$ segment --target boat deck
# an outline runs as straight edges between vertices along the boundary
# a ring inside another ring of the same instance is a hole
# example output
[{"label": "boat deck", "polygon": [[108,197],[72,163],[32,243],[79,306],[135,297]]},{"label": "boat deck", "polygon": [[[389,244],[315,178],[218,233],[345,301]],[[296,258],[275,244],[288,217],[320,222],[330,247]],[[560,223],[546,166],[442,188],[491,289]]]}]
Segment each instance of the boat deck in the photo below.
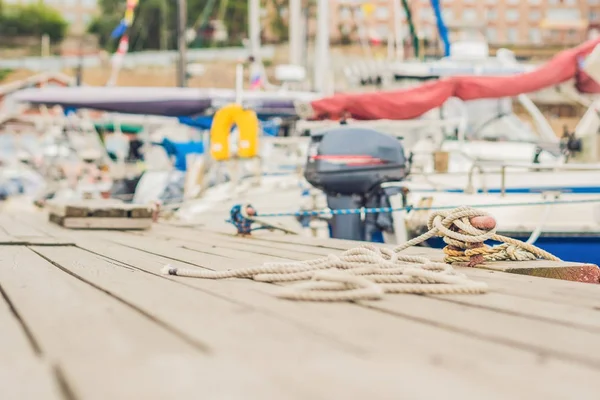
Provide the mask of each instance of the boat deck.
[{"label": "boat deck", "polygon": [[[265,232],[248,239],[231,236],[232,228],[218,223],[192,228],[156,225],[147,231],[71,231],[46,222],[44,213],[0,213],[0,327],[0,398],[5,399],[388,399],[597,399],[600,374],[600,286],[482,269],[460,268],[468,277],[489,283],[490,293],[483,295],[387,295],[384,300],[347,303],[319,303],[288,301],[271,296],[278,286],[244,279],[206,280],[160,275],[163,265],[221,270],[258,265],[266,261],[303,260],[339,252],[355,244],[345,241],[316,239]],[[438,251],[418,248],[407,251],[439,258]]]}]

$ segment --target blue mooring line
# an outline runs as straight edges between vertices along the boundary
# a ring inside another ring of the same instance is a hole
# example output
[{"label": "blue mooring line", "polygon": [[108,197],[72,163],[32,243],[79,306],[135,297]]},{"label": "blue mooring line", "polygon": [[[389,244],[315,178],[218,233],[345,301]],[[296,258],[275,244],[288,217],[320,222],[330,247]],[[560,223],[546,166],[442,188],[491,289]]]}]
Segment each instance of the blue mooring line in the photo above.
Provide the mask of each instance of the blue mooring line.
[{"label": "blue mooring line", "polygon": [[[269,213],[257,213],[256,218],[275,217],[298,217],[307,216],[330,215],[346,215],[366,213],[384,213],[404,211],[439,210],[455,209],[460,206],[453,205],[451,206],[417,207],[410,206],[398,208],[387,207],[379,208],[342,209],[334,210],[325,209],[319,210],[312,210],[291,212]],[[600,198],[594,199],[568,200],[562,200],[538,202],[504,203],[470,205],[471,207],[476,208],[503,207],[524,206],[547,205],[570,204],[600,203]]]}]

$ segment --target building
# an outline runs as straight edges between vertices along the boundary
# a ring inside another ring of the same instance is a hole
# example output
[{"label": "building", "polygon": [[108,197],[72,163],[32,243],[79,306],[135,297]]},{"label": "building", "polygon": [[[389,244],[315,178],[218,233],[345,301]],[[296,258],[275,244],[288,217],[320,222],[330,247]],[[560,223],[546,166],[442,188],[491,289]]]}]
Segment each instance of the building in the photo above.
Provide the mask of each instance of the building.
[{"label": "building", "polygon": [[[589,22],[589,17],[594,10],[600,11],[600,1],[596,2],[598,7],[590,6],[595,0],[456,0],[443,2],[443,11],[446,22],[453,23],[469,23],[481,21],[486,23],[484,32],[491,45],[577,45],[587,38]],[[415,6],[419,24],[425,35],[431,36],[435,35],[435,19],[428,1],[420,0]]]},{"label": "building", "polygon": [[[477,23],[484,24],[483,32],[491,45],[550,45],[569,46],[578,44],[587,39],[591,29],[600,26],[600,0],[441,0],[443,14],[445,22],[450,25],[470,24]],[[346,0],[330,0],[331,8],[331,41],[339,40],[349,34],[353,40],[358,40],[361,31],[372,37],[388,38],[394,30],[394,14],[393,0],[372,0],[369,6],[364,6],[365,2]],[[417,32],[423,39],[436,40],[437,36],[436,19],[429,0],[412,0],[411,11]],[[408,32],[404,10],[400,7],[403,34],[407,38]]]},{"label": "building", "polygon": [[[98,4],[98,0],[42,0],[45,4],[54,8],[61,14],[70,25],[69,31],[73,34],[79,34],[84,32],[92,19],[99,11]],[[29,4],[39,1],[37,0],[1,0],[5,4]]]}]

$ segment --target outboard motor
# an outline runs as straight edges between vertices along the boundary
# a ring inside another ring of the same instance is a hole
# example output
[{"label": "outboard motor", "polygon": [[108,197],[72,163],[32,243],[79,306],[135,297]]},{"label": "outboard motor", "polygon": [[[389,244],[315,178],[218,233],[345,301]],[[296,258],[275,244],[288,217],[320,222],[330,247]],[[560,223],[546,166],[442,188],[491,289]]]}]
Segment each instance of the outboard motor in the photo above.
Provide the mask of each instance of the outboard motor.
[{"label": "outboard motor", "polygon": [[[382,183],[404,180],[407,174],[407,164],[403,147],[399,140],[389,135],[370,129],[347,126],[318,133],[312,136],[304,175],[308,182],[326,193],[328,206],[331,210],[358,209],[365,207],[389,207],[390,190],[381,188]],[[374,241],[374,233],[384,231],[393,232],[393,223],[391,213],[369,214],[364,217],[359,213],[340,215],[334,215],[331,221],[331,237],[351,240]]]}]

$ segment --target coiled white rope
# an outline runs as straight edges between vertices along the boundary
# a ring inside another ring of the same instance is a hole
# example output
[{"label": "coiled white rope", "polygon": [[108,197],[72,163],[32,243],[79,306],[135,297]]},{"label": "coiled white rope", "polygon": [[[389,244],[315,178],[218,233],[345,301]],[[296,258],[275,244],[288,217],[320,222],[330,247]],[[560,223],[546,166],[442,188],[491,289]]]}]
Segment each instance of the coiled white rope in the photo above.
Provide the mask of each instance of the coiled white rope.
[{"label": "coiled white rope", "polygon": [[[447,263],[436,262],[423,257],[399,254],[405,249],[423,242],[435,236],[441,236],[452,250],[458,248],[464,254],[445,257],[447,262],[466,261],[479,258],[484,254],[493,255],[495,260],[515,254],[513,247],[521,252],[519,257],[529,254],[533,257],[557,259],[550,254],[531,245],[495,234],[495,223],[487,229],[475,228],[472,223],[474,217],[490,217],[487,213],[467,207],[460,207],[448,212],[440,211],[433,213],[430,219],[428,232],[393,249],[366,244],[348,250],[339,255],[332,255],[314,260],[276,263],[266,263],[262,266],[221,271],[213,271],[197,269],[180,269],[167,265],[162,269],[163,274],[207,279],[248,278],[263,282],[295,284],[282,287],[277,296],[285,299],[311,301],[348,301],[380,299],[387,293],[442,294],[472,294],[485,293],[489,287],[484,283],[474,281],[456,271]],[[483,242],[489,239],[507,242],[501,250],[484,247]],[[473,250],[474,254],[464,255],[468,250]]]}]

